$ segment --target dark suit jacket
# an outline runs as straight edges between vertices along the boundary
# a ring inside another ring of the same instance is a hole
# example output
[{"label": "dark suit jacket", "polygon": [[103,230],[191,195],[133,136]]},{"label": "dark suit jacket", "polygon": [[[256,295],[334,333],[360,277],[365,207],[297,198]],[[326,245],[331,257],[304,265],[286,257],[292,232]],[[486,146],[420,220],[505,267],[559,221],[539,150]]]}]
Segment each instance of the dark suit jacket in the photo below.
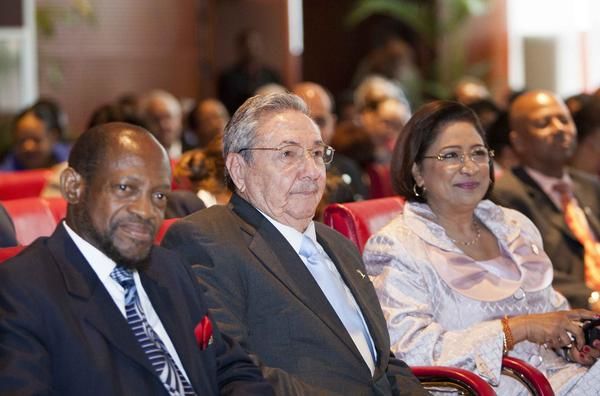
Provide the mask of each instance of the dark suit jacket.
[{"label": "dark suit jacket", "polygon": [[[158,395],[167,393],[126,321],[97,276],[66,232],[61,224],[51,237],[39,239],[18,256],[0,266],[0,395],[54,394],[61,395]],[[261,377],[260,372],[239,346],[223,335],[214,326],[214,342],[203,351],[198,347],[194,335],[194,327],[208,312],[201,296],[201,290],[189,268],[172,252],[157,247],[152,251],[149,268],[139,273],[146,292],[172,341],[193,386],[198,395],[218,395],[220,390],[222,394],[253,395],[273,394],[269,386]]]},{"label": "dark suit jacket", "polygon": [[18,243],[16,239],[16,235],[14,225],[10,216],[6,210],[3,205],[0,204],[0,247],[7,247],[16,246]]},{"label": "dark suit jacket", "polygon": [[279,231],[258,211],[235,193],[228,206],[213,206],[176,222],[162,241],[165,246],[181,252],[189,259],[207,291],[207,297],[212,312],[223,332],[235,338],[260,362],[264,375],[276,388],[277,394],[304,395],[369,395],[424,394],[423,389],[404,363],[390,356],[389,339],[385,321],[373,287],[368,277],[359,254],[354,245],[337,232],[321,224],[316,224],[318,240],[335,264],[359,305],[370,331],[378,356],[374,377],[340,320],[299,256]]},{"label": "dark suit jacket", "polygon": [[[544,244],[544,249],[552,261],[554,270],[554,287],[566,296],[573,307],[587,307],[587,300],[591,292],[586,286],[584,280],[583,247],[569,229],[564,219],[563,214],[523,168],[517,168],[503,174],[496,184],[492,194],[492,199],[500,205],[519,210],[532,220],[541,232]],[[596,235],[600,237],[600,183],[591,177],[581,172],[570,170],[569,174],[573,181],[573,192],[583,210],[586,214],[588,221]]]}]

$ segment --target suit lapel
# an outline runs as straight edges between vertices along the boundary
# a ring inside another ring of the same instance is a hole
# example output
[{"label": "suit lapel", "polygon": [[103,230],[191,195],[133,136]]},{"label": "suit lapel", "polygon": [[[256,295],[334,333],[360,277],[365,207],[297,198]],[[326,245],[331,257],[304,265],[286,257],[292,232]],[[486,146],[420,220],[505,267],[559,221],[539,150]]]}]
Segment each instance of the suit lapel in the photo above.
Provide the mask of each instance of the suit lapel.
[{"label": "suit lapel", "polygon": [[366,275],[366,271],[360,262],[356,262],[356,257],[350,254],[345,250],[331,248],[333,244],[323,233],[319,233],[319,227],[317,227],[317,235],[318,241],[323,247],[337,268],[345,283],[351,292],[360,309],[367,326],[377,353],[377,358],[376,366],[378,366],[383,356],[389,354],[389,349],[384,351],[381,347],[389,344],[389,337],[387,333],[381,326],[381,318],[375,317],[377,313],[373,311],[372,298],[369,294],[374,292],[369,279]]},{"label": "suit lapel", "polygon": [[[231,207],[247,224],[241,226],[243,231],[250,235],[249,249],[266,269],[288,289],[291,293],[320,319],[360,360],[364,361],[362,357],[338,316],[329,303],[324,294],[298,255],[287,241],[275,227],[258,211],[240,197],[234,194],[230,203]],[[339,268],[339,264],[335,264]]]},{"label": "suit lapel", "polygon": [[589,181],[585,179],[582,181],[576,173],[569,173],[573,181],[573,186],[574,194],[586,216],[588,223],[590,226],[594,235],[598,238],[600,238],[600,223],[598,215],[598,201],[599,199],[597,190],[589,185]]},{"label": "suit lapel", "polygon": [[48,246],[55,261],[64,278],[66,289],[73,297],[75,301],[74,306],[79,308],[79,314],[84,322],[88,323],[104,336],[107,342],[144,368],[154,376],[155,372],[142,349],[135,338],[127,322],[93,270],[67,233],[64,226],[60,225],[49,240]]},{"label": "suit lapel", "polygon": [[578,243],[577,239],[573,234],[565,222],[563,214],[555,205],[552,201],[533,179],[529,176],[523,168],[516,168],[513,173],[524,183],[524,187],[528,195],[533,201],[533,205],[543,212],[545,218],[562,233]]}]

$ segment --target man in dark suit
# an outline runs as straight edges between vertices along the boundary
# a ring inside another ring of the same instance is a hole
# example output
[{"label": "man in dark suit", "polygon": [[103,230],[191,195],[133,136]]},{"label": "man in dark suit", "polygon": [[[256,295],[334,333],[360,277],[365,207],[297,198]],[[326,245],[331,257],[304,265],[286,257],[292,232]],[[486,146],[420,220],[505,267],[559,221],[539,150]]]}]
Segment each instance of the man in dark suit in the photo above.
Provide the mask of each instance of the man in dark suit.
[{"label": "man in dark suit", "polygon": [[331,161],[333,153],[323,142],[318,128],[308,115],[305,103],[297,96],[290,94],[271,94],[251,98],[234,114],[224,133],[224,149],[227,174],[235,192],[228,206],[213,206],[174,223],[162,243],[183,253],[192,264],[206,290],[211,311],[223,332],[235,337],[260,365],[265,376],[281,395],[392,395],[425,393],[406,365],[390,355],[388,331],[375,292],[355,246],[337,232],[311,220],[324,190],[326,164]]},{"label": "man in dark suit", "polygon": [[84,133],[74,146],[69,159],[69,166],[61,175],[61,190],[68,204],[66,221],[59,225],[52,236],[39,239],[17,256],[0,267],[0,395],[50,394],[69,395],[164,395],[272,394],[272,389],[249,358],[237,344],[213,327],[200,287],[191,271],[176,254],[152,245],[163,216],[171,180],[167,153],[150,133],[142,128],[123,123],[109,123],[94,128]]},{"label": "man in dark suit", "polygon": [[574,307],[589,307],[599,312],[598,293],[586,285],[584,269],[584,247],[569,227],[565,219],[560,191],[554,186],[563,185],[568,187],[590,230],[597,240],[600,235],[600,184],[589,175],[567,168],[567,162],[574,152],[576,144],[576,129],[565,103],[552,92],[538,90],[527,92],[519,96],[512,104],[510,110],[510,141],[522,165],[507,172],[497,181],[492,197],[498,204],[519,210],[531,219],[539,229],[544,242],[544,249],[552,261],[554,269],[554,287],[565,295]]}]

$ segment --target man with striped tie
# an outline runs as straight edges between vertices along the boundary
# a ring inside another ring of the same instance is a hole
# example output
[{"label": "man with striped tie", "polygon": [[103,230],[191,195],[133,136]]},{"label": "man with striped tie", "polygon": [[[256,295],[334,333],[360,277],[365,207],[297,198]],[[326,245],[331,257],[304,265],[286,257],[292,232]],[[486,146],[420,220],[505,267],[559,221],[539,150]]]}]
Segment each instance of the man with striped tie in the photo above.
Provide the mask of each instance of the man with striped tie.
[{"label": "man with striped tie", "polygon": [[61,190],[68,203],[67,218],[50,237],[38,239],[21,254],[0,267],[0,395],[48,394],[75,395],[271,395],[272,390],[250,359],[236,343],[220,333],[210,318],[195,276],[176,254],[152,244],[163,217],[171,181],[169,161],[166,151],[148,131],[126,123],[109,123],[94,128],[84,133],[74,146],[69,159],[69,166],[61,176]]}]

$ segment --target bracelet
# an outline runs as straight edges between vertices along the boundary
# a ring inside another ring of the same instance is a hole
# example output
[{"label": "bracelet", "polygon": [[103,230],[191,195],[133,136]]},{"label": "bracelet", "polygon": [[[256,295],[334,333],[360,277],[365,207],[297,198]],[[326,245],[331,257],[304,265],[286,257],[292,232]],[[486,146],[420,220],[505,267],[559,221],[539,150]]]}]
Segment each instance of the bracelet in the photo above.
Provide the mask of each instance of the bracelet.
[{"label": "bracelet", "polygon": [[514,346],[514,340],[513,335],[508,322],[509,318],[506,314],[501,320],[504,337],[503,343],[504,349],[504,354],[507,354],[509,350],[511,350]]}]

